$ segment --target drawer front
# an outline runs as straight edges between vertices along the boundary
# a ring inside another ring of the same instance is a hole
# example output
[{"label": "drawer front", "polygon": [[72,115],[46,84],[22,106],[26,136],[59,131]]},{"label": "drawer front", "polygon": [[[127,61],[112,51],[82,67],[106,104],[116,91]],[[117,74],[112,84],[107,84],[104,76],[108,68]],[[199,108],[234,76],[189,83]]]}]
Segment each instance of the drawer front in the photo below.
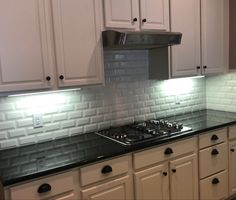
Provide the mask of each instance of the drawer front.
[{"label": "drawer front", "polygon": [[227,153],[227,147],[226,143],[221,143],[223,144],[216,145],[199,151],[199,157],[200,177],[201,179],[207,176],[209,176],[220,171],[222,171],[226,169],[227,167],[228,158]]},{"label": "drawer front", "polygon": [[217,174],[213,176],[207,178],[200,181],[200,199],[203,200],[215,200],[226,199],[228,196],[228,184],[227,175],[228,177],[227,171],[223,171],[223,172]]},{"label": "drawer front", "polygon": [[131,160],[130,156],[123,156],[123,157],[110,160],[102,162],[102,163],[95,164],[90,166],[84,167],[80,169],[81,175],[81,185],[83,186],[100,181],[113,177],[118,175],[123,174],[128,172],[129,166],[131,167]]},{"label": "drawer front", "polygon": [[221,143],[225,141],[226,141],[227,137],[227,128],[222,128],[224,129],[220,129],[203,134],[199,136],[199,147],[200,149],[204,148]]},{"label": "drawer front", "polygon": [[[162,146],[148,150],[140,152],[134,154],[134,167],[135,169],[139,169],[165,160],[168,159],[170,159],[183,154],[190,153],[196,150],[197,148],[197,141],[195,137],[193,138],[177,142],[171,143],[167,145]],[[171,148],[171,151],[167,151],[170,150]],[[172,150],[172,154],[171,152]]]},{"label": "drawer front", "polygon": [[[78,172],[69,172],[67,173],[53,176],[34,181],[24,184],[17,186],[12,187],[9,189],[10,193],[10,199],[13,200],[32,200],[32,199],[36,200],[50,198],[58,195],[65,194],[65,196],[70,196],[74,197],[79,198],[77,193],[76,192],[79,179]],[[50,186],[51,190],[47,192],[40,193],[38,192],[40,187],[41,188],[41,192],[48,189]],[[49,184],[47,185],[44,184]]]},{"label": "drawer front", "polygon": [[229,128],[229,139],[236,139],[236,126],[232,126],[230,127]]}]

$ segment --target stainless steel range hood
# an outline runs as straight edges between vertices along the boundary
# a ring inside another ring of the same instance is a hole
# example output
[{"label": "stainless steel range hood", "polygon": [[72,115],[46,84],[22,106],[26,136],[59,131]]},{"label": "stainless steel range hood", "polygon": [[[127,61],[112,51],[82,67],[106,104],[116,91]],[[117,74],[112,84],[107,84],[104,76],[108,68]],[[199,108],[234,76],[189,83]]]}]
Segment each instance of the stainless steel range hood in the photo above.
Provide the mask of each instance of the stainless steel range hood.
[{"label": "stainless steel range hood", "polygon": [[182,33],[174,32],[122,32],[111,30],[105,30],[107,31],[103,31],[102,35],[103,39],[103,45],[104,49],[152,49],[170,46],[175,45],[177,45],[181,43]]}]

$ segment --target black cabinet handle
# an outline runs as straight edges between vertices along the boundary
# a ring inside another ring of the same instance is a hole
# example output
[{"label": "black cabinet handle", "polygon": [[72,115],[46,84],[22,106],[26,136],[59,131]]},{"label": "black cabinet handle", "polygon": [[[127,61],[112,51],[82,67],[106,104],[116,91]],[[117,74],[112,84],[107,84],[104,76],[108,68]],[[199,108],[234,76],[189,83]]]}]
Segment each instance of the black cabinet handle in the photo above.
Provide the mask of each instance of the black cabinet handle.
[{"label": "black cabinet handle", "polygon": [[214,141],[218,140],[219,139],[217,135],[212,135],[211,140]]},{"label": "black cabinet handle", "polygon": [[143,19],[142,21],[143,23],[147,22],[147,19]]},{"label": "black cabinet handle", "polygon": [[63,77],[65,76],[61,75],[60,74],[59,79],[63,80],[65,78]]},{"label": "black cabinet handle", "polygon": [[216,184],[220,183],[219,179],[218,178],[214,178],[212,181],[212,184],[216,185]]},{"label": "black cabinet handle", "polygon": [[163,172],[163,175],[166,176],[169,174],[167,172]]},{"label": "black cabinet handle", "polygon": [[172,169],[172,172],[175,173],[176,173],[176,169]]},{"label": "black cabinet handle", "polygon": [[51,79],[50,75],[49,77],[48,75],[46,78],[47,81],[50,81]]},{"label": "black cabinet handle", "polygon": [[199,66],[196,67],[197,71],[198,70],[202,68]]},{"label": "black cabinet handle", "polygon": [[203,69],[207,69],[207,68],[206,64],[204,67],[203,65]]},{"label": "black cabinet handle", "polygon": [[211,153],[211,155],[218,155],[219,153],[217,149],[213,149]]},{"label": "black cabinet handle", "polygon": [[235,149],[231,148],[233,149],[230,149],[231,152],[235,152]]},{"label": "black cabinet handle", "polygon": [[170,148],[166,148],[168,149],[165,149],[164,153],[165,155],[169,155],[173,153],[173,150]]},{"label": "black cabinet handle", "polygon": [[137,22],[137,20],[139,19],[135,18],[134,17],[133,22]]},{"label": "black cabinet handle", "polygon": [[108,165],[106,166],[104,166],[101,171],[102,174],[107,174],[112,172],[112,167]]},{"label": "black cabinet handle", "polygon": [[37,192],[41,194],[41,193],[45,193],[51,191],[52,188],[51,187],[49,184],[45,183],[46,184],[42,184],[41,187],[40,185]]}]

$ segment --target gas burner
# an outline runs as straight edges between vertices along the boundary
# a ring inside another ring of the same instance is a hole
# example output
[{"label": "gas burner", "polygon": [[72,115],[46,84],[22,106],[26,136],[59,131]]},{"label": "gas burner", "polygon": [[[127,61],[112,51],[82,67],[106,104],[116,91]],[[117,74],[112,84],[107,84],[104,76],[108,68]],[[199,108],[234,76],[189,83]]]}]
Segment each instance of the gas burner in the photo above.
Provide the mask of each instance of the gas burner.
[{"label": "gas burner", "polygon": [[172,122],[166,120],[160,119],[162,120],[149,120],[141,122],[136,122],[133,124],[117,127],[111,127],[107,129],[99,131],[96,133],[102,136],[113,140],[120,143],[127,145],[131,145],[147,141],[148,140],[155,139],[159,139],[179,134],[192,130],[191,128],[183,126],[183,124],[182,123]]}]

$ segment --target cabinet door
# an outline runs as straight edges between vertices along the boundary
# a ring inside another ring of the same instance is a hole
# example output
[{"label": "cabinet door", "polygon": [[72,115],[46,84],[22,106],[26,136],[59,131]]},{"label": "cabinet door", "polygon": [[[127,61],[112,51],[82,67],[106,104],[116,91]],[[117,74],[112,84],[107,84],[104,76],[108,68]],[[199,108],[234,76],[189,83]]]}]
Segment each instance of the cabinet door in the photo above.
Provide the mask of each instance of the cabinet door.
[{"label": "cabinet door", "polygon": [[104,0],[105,27],[108,28],[119,28],[138,29],[139,27],[139,0]]},{"label": "cabinet door", "polygon": [[169,0],[140,0],[140,6],[141,15],[140,19],[141,27],[142,30],[168,30],[169,28]]},{"label": "cabinet door", "polygon": [[177,200],[183,200],[198,199],[198,174],[197,159],[197,155],[195,154],[191,154],[193,155],[186,156],[175,160],[170,162],[170,191],[171,189],[170,195],[172,200],[176,199]]},{"label": "cabinet door", "polygon": [[97,185],[88,189],[84,190],[82,190],[82,199],[85,200],[129,200],[133,198],[133,195],[131,178],[127,175],[127,176],[117,179],[114,180],[103,184]]},{"label": "cabinet door", "polygon": [[172,77],[190,76],[200,74],[201,70],[196,68],[201,65],[200,54],[200,0],[181,0],[181,2],[178,0],[170,0],[171,31],[177,32],[181,32],[183,34],[182,39],[181,45],[178,45],[171,47],[171,57],[172,73]]},{"label": "cabinet door", "polygon": [[99,1],[91,0],[52,0],[53,11],[54,27],[56,46],[56,54],[58,77],[60,87],[69,86],[76,86],[94,84],[102,83],[103,79],[103,74],[101,44],[101,27],[99,23],[99,14],[100,8]]},{"label": "cabinet door", "polygon": [[165,200],[169,199],[169,182],[168,167],[167,163],[152,167],[145,170],[135,173],[135,199],[140,200]]},{"label": "cabinet door", "polygon": [[[228,18],[226,17],[226,13],[229,13],[229,10],[227,8],[227,1],[223,0],[202,0],[202,7],[201,11],[202,17],[201,16],[202,22],[202,57],[203,73],[206,74],[218,73],[223,72],[226,67],[228,58],[227,54],[228,54],[227,46],[228,33],[228,29],[226,26]],[[203,67],[206,66],[207,68]]]},{"label": "cabinet door", "polygon": [[235,171],[236,167],[236,141],[232,142],[230,142],[229,145],[229,151],[230,149],[229,154],[229,193],[230,195],[235,194],[236,194],[236,169]]},{"label": "cabinet door", "polygon": [[52,45],[50,45],[51,38],[50,32],[47,27],[49,26],[48,22],[49,22],[48,10],[49,2],[44,0],[23,0],[19,1],[11,0],[1,0],[0,3],[0,66],[0,92],[7,91],[34,89],[46,88],[50,87],[50,81],[45,80],[47,76],[51,76],[50,67],[52,64],[52,57],[51,55]]}]

